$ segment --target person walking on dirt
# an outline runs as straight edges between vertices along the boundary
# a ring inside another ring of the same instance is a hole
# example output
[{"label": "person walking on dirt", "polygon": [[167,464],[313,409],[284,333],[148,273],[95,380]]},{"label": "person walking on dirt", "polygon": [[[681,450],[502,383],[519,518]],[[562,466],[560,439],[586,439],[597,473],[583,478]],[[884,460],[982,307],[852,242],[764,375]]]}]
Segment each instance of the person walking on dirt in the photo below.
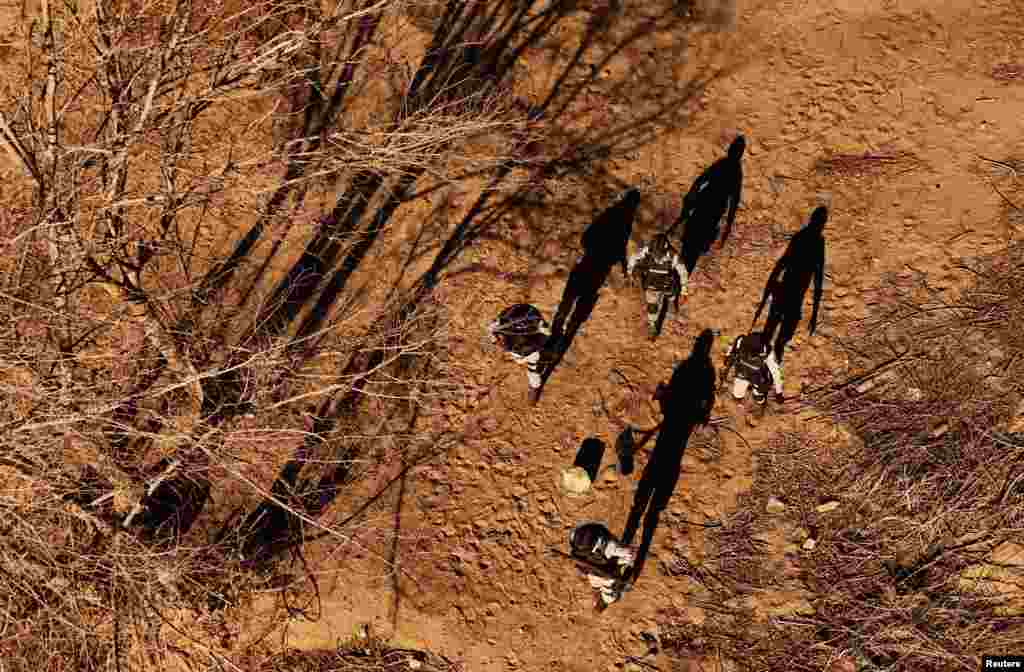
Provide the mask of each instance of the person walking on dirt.
[{"label": "person walking on dirt", "polygon": [[643,518],[643,530],[630,581],[634,582],[641,572],[654,537],[661,513],[667,506],[673,494],[681,472],[684,451],[691,434],[698,425],[707,424],[710,420],[715,394],[715,370],[711,358],[713,332],[706,328],[697,338],[690,356],[675,368],[668,385],[659,385],[655,396],[661,407],[663,418],[653,450],[639,482],[622,537],[622,544],[630,546]]},{"label": "person walking on dirt", "polygon": [[774,387],[776,403],[783,403],[783,389],[782,372],[771,351],[768,341],[761,332],[754,332],[736,337],[725,358],[725,370],[723,374],[723,385],[731,369],[736,371],[732,391],[733,398],[738,402],[742,402],[750,389],[757,406],[754,414],[755,418],[763,417],[767,401],[767,394],[770,387]]},{"label": "person walking on dirt", "polygon": [[574,559],[585,565],[588,577],[592,586],[598,591],[600,600],[599,608],[603,608],[620,599],[635,559],[634,553],[615,538],[605,525],[599,523],[591,522],[576,526],[572,531],[569,538],[571,555]]},{"label": "person walking on dirt", "polygon": [[536,404],[539,399],[542,382],[541,374],[542,366],[541,358],[546,344],[551,334],[551,330],[538,309],[532,305],[520,303],[512,305],[500,313],[497,319],[489,325],[488,330],[493,341],[503,347],[517,363],[526,363],[529,389],[528,400],[531,405]]},{"label": "person walking on dirt", "polygon": [[767,281],[763,295],[754,317],[755,325],[766,302],[770,300],[770,306],[763,332],[766,342],[770,342],[777,328],[779,332],[774,345],[775,357],[781,367],[785,349],[795,334],[802,318],[803,305],[812,277],[814,281],[813,303],[809,332],[812,336],[815,332],[823,288],[825,260],[825,245],[823,230],[828,218],[828,209],[821,205],[813,211],[809,223],[793,236],[781,258],[776,263]]},{"label": "person walking on dirt", "polygon": [[629,274],[638,276],[645,294],[649,339],[654,340],[658,334],[658,326],[663,312],[667,310],[668,299],[672,299],[673,307],[677,313],[679,296],[686,297],[689,275],[685,266],[681,263],[679,254],[672,248],[667,234],[662,233],[655,236],[649,244],[628,259]]},{"label": "person walking on dirt", "polygon": [[740,200],[742,188],[742,159],[746,144],[744,135],[738,135],[730,145],[727,156],[715,162],[697,178],[684,198],[683,208],[672,230],[682,226],[680,233],[682,258],[688,272],[692,274],[699,258],[710,251],[713,244],[719,236],[721,219],[725,217],[727,223],[719,245],[723,247],[731,232]]}]

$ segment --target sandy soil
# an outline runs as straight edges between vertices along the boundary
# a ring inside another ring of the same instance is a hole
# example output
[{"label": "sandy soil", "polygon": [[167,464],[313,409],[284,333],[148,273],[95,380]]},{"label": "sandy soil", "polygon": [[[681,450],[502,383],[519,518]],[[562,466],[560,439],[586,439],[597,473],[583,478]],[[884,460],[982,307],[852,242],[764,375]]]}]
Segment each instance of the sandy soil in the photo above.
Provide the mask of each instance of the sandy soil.
[{"label": "sandy soil", "polygon": [[[1024,143],[1024,78],[1005,75],[1021,57],[1024,8],[1010,0],[787,0],[741,3],[738,31],[717,38],[742,68],[709,90],[694,123],[619,165],[618,177],[629,184],[652,178],[656,194],[681,194],[703,167],[720,156],[736,131],[747,133],[746,183],[736,231],[711,273],[697,272],[682,320],[669,323],[657,343],[646,341],[641,291],[624,285],[618,270],[535,409],[525,405],[525,372],[484,343],[483,328],[507,303],[531,301],[551,317],[575,251],[556,259],[538,259],[499,241],[488,243],[472,262],[501,266],[507,273],[463,272],[446,281],[442,299],[451,311],[456,355],[465,362],[470,384],[480,391],[443,410],[443,418],[466,431],[466,440],[449,454],[409,476],[359,535],[367,550],[362,558],[323,561],[340,569],[322,578],[323,611],[319,621],[289,623],[286,641],[297,647],[330,646],[366,623],[382,634],[464,660],[467,670],[605,670],[644,650],[635,632],[652,628],[660,609],[687,609],[688,582],[665,575],[658,566],[678,554],[697,560],[703,551],[700,529],[684,525],[725,516],[750,486],[755,465],[749,447],[727,432],[719,459],[688,450],[682,478],[659,531],[643,576],[625,599],[602,614],[594,613],[592,591],[572,565],[549,551],[567,549],[567,531],[581,520],[602,520],[621,533],[644,458],[631,478],[600,477],[589,496],[574,500],[561,496],[555,482],[585,436],[597,436],[611,446],[620,428],[599,410],[602,396],[618,419],[649,428],[655,421],[647,399],[706,326],[732,337],[746,328],[768,272],[790,235],[820,202],[832,206],[827,235],[828,278],[818,335],[810,339],[802,328],[786,361],[786,394],[797,395],[803,383],[822,382],[820,372],[842,370],[829,344],[847,321],[870,310],[873,288],[919,269],[940,285],[952,285],[951,261],[990,250],[1021,234],[996,223],[1001,200],[991,184],[1003,178],[998,167],[979,158],[1004,159]],[[857,177],[822,175],[813,168],[831,153],[906,153],[906,161],[886,172]],[[801,416],[772,416],[754,430],[734,422],[755,449],[780,429],[797,427]],[[720,399],[715,416],[736,416],[735,406]],[[608,374],[615,368],[629,380],[628,389]],[[766,601],[784,605],[794,596],[769,596]]]}]

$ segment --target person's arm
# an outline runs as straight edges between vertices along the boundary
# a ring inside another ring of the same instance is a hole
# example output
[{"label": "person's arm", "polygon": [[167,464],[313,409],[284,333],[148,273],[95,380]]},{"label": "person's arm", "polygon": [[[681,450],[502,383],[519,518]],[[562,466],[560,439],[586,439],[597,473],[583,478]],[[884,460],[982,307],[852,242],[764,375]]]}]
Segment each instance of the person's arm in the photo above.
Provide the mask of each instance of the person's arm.
[{"label": "person's arm", "polygon": [[824,269],[825,261],[824,256],[825,252],[823,242],[822,242],[815,270],[813,304],[809,332],[812,336],[816,330],[816,326],[823,290]]},{"label": "person's arm", "polygon": [[631,275],[635,271],[636,265],[646,257],[648,253],[648,248],[645,246],[631,256],[629,258],[627,262],[627,275]]},{"label": "person's arm", "polygon": [[765,362],[771,374],[775,393],[777,399],[783,395],[783,380],[781,368],[775,358],[774,353],[770,353],[766,359]]},{"label": "person's arm", "polygon": [[737,165],[735,177],[735,182],[732,193],[730,195],[730,200],[725,229],[721,238],[720,247],[724,246],[731,232],[734,222],[741,197],[742,189],[742,168]]}]

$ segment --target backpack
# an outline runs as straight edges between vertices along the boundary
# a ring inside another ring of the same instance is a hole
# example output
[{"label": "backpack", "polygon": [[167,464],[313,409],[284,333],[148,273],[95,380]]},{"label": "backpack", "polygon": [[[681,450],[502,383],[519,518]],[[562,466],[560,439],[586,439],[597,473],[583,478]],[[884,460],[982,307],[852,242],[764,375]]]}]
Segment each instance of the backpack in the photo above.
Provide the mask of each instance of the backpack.
[{"label": "backpack", "polygon": [[752,338],[748,334],[740,343],[735,364],[737,375],[751,382],[756,387],[765,387],[770,381],[770,373],[764,359],[761,355],[761,342]]},{"label": "backpack", "polygon": [[682,289],[679,277],[674,267],[671,256],[666,255],[660,259],[653,260],[643,269],[642,282],[644,289],[662,292],[677,293]]}]

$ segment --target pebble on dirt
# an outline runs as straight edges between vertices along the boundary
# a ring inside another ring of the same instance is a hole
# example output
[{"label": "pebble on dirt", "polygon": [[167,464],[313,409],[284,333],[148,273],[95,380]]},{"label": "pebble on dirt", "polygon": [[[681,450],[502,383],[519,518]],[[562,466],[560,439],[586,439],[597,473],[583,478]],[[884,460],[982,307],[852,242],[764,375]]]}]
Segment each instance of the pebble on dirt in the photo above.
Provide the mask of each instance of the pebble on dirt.
[{"label": "pebble on dirt", "polygon": [[564,493],[570,496],[579,496],[588,492],[591,486],[591,480],[585,469],[581,467],[571,467],[562,471],[560,481],[560,486]]},{"label": "pebble on dirt", "polygon": [[832,511],[840,507],[840,502],[833,500],[822,504],[817,507],[816,510],[819,513],[826,513]]},{"label": "pebble on dirt", "polygon": [[786,505],[781,501],[775,497],[771,497],[768,501],[766,507],[766,511],[771,514],[781,513],[786,510]]}]

